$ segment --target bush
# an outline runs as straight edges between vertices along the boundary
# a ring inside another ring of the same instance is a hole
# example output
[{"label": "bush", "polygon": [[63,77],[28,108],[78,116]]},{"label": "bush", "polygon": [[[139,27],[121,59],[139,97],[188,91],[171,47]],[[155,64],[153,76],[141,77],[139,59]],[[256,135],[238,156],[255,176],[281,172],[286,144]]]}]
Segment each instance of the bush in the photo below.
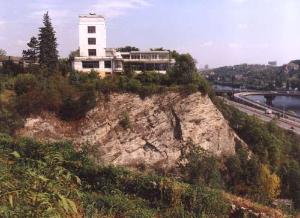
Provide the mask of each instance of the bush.
[{"label": "bush", "polygon": [[27,139],[21,139],[15,140],[5,135],[0,135],[0,162],[5,164],[0,165],[1,178],[0,183],[0,217],[24,217],[81,216],[92,216],[145,217],[168,217],[173,214],[182,215],[192,217],[206,216],[217,217],[222,217],[229,213],[228,206],[220,192],[197,185],[193,186],[178,182],[173,179],[156,176],[148,176],[135,172],[131,172],[121,168],[109,167],[98,167],[89,161],[86,152],[76,152],[71,144],[65,143],[44,144]]},{"label": "bush", "polygon": [[37,78],[34,75],[30,74],[20,74],[16,77],[15,86],[15,91],[17,95],[20,95],[25,94],[32,90],[36,88],[38,84]]},{"label": "bush", "polygon": [[69,96],[68,96],[63,100],[63,104],[60,110],[59,114],[63,120],[74,120],[79,119],[84,117],[88,111],[92,109],[96,104],[96,93],[92,90],[90,90],[83,93],[80,94],[82,95],[78,98],[80,99],[75,99]]},{"label": "bush", "polygon": [[121,117],[119,123],[122,128],[125,129],[131,128],[131,123],[128,112],[123,112],[121,115]]},{"label": "bush", "polygon": [[0,104],[0,133],[4,133],[12,135],[15,131],[16,130],[22,127],[24,122],[20,115],[18,114],[12,106],[1,106]]}]

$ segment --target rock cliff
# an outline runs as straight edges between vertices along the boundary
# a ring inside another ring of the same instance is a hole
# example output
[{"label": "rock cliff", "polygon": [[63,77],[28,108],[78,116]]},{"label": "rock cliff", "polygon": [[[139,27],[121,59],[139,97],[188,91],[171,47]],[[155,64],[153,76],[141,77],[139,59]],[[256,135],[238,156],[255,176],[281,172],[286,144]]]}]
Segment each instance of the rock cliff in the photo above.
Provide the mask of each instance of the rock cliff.
[{"label": "rock cliff", "polygon": [[[100,163],[120,165],[130,167],[137,167],[141,166],[164,169],[171,169],[175,167],[181,155],[182,148],[190,141],[199,146],[218,156],[225,156],[234,154],[236,140],[239,140],[222,115],[213,104],[209,98],[198,93],[187,96],[183,96],[177,93],[166,93],[142,100],[139,96],[130,94],[112,94],[108,99],[99,100],[96,107],[88,113],[86,117],[80,121],[66,122],[59,119],[53,115],[48,113],[44,113],[38,116],[27,118],[24,129],[18,130],[18,135],[29,137],[33,137],[40,140],[49,140],[53,141],[62,140],[70,140],[79,147],[85,144],[93,149],[93,154]],[[124,128],[119,121],[123,121],[127,124],[128,128]]]}]

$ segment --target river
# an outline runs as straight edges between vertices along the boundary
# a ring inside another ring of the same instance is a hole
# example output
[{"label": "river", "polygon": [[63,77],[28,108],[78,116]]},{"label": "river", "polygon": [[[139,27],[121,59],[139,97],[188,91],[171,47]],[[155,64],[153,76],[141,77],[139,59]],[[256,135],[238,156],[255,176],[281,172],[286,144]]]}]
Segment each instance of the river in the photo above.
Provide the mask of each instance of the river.
[{"label": "river", "polygon": [[[275,100],[273,102],[273,107],[277,108],[278,109],[288,111],[292,111],[298,115],[299,117],[300,115],[300,97],[290,96],[276,96]],[[266,104],[266,102],[264,96],[254,95],[250,96],[247,96],[248,99],[261,103]],[[214,85],[214,89],[217,90],[232,90],[232,87],[230,86],[218,85]]]}]

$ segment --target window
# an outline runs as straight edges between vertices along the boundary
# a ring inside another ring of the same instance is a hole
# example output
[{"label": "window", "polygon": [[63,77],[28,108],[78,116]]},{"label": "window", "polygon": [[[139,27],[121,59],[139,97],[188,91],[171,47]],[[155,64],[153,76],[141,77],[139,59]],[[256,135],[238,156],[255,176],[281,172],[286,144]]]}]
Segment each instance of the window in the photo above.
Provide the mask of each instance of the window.
[{"label": "window", "polygon": [[88,33],[96,33],[96,27],[94,26],[88,26]]},{"label": "window", "polygon": [[91,45],[96,45],[96,38],[88,38],[88,44]]},{"label": "window", "polygon": [[96,50],[97,49],[88,49],[88,52],[89,56],[96,56],[97,55]]},{"label": "window", "polygon": [[104,62],[105,68],[111,68],[112,66],[112,62],[110,61],[106,61]]},{"label": "window", "polygon": [[83,61],[82,63],[82,67],[85,68],[99,68],[99,61]]}]

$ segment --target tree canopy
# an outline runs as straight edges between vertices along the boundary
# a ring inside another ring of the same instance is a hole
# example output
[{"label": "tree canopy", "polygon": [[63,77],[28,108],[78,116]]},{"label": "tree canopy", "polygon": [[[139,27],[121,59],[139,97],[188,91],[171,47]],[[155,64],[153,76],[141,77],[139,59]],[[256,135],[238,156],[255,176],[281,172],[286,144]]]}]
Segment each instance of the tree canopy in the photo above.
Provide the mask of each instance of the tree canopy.
[{"label": "tree canopy", "polygon": [[57,68],[58,62],[58,55],[56,38],[54,29],[53,28],[49,14],[48,13],[44,14],[43,21],[44,26],[40,28],[39,35],[38,40],[39,38],[39,51],[40,49],[39,56],[39,61],[42,66],[46,67],[49,71],[53,71]]}]

